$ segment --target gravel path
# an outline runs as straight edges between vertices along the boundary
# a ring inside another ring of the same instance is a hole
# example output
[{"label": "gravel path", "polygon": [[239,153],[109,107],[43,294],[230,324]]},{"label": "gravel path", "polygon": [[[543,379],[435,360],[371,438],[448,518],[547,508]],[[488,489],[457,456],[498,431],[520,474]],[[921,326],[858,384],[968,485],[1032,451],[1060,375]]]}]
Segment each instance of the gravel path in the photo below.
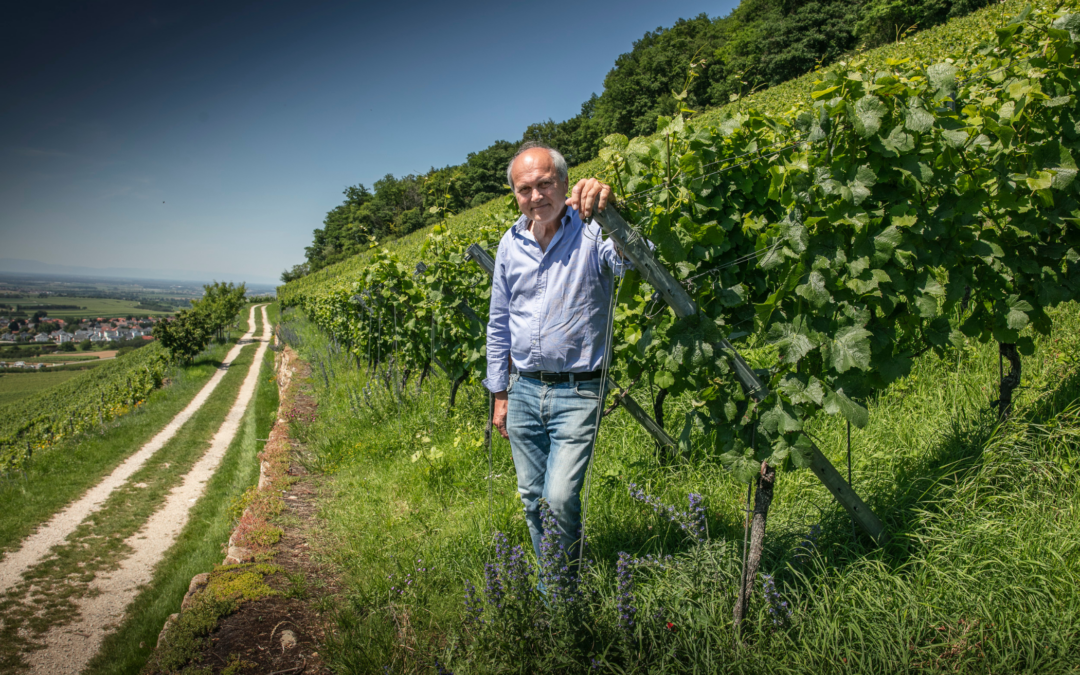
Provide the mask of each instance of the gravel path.
[{"label": "gravel path", "polygon": [[[31,673],[45,675],[73,675],[79,673],[97,652],[103,640],[121,621],[125,609],[143,586],[151,581],[154,569],[175,541],[187,522],[190,510],[202,494],[205,486],[215,472],[238,431],[242,419],[255,394],[262,363],[272,333],[265,309],[262,305],[263,330],[253,363],[244,380],[237,398],[222,425],[212,439],[208,450],[169,494],[163,506],[149,518],[142,528],[123,542],[134,551],[115,571],[97,577],[90,584],[91,589],[101,592],[78,602],[79,617],[71,624],[53,627],[45,636],[45,648],[29,654]],[[254,326],[254,306],[250,325]]]},{"label": "gravel path", "polygon": [[[186,407],[146,444],[122,463],[108,476],[79,499],[56,514],[36,531],[25,539],[18,550],[0,559],[0,593],[5,592],[21,580],[23,573],[42,560],[54,546],[62,544],[86,517],[99,510],[112,492],[121,486],[152,456],[166,444],[201,407],[221,381],[232,362],[238,357],[243,346],[250,344],[255,328],[255,306],[249,313],[249,324],[251,328],[228,353],[219,369]],[[263,306],[264,335],[267,329],[265,322],[265,306]]]}]

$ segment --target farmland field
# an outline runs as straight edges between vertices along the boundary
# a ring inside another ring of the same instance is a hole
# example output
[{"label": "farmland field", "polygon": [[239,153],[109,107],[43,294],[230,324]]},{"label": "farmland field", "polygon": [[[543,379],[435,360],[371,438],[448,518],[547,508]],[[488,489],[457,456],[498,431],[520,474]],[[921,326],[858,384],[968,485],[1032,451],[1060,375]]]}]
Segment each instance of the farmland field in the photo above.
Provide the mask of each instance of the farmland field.
[{"label": "farmland field", "polygon": [[5,359],[4,352],[0,349],[0,360],[21,361],[28,363],[44,363],[49,364],[88,361],[98,360],[112,355],[104,352],[87,354],[88,353],[63,353],[51,354],[37,357],[13,358]]},{"label": "farmland field", "polygon": [[49,371],[26,373],[0,373],[0,406],[13,402],[31,394],[38,392],[76,377],[85,370],[79,369]]},{"label": "farmland field", "polygon": [[[70,296],[50,296],[43,298],[20,296],[0,297],[0,305],[19,305],[19,311],[31,314],[39,310],[48,312],[49,318],[107,318],[133,316],[170,316],[172,312],[138,309],[140,301]],[[81,309],[50,309],[50,306],[76,306]],[[0,310],[1,315],[10,310]]]}]

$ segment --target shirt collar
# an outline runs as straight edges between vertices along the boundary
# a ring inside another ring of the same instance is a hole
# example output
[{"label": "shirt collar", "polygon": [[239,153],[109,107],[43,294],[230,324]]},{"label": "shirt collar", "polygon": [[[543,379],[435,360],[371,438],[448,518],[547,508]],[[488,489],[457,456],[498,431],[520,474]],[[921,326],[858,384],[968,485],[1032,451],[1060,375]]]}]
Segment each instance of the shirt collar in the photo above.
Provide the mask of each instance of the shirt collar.
[{"label": "shirt collar", "polygon": [[[573,207],[567,206],[566,211],[561,219],[560,232],[569,227],[573,226],[580,227],[581,221],[579,213]],[[516,233],[523,234],[528,228],[529,219],[523,213],[516,222],[513,228]]]}]

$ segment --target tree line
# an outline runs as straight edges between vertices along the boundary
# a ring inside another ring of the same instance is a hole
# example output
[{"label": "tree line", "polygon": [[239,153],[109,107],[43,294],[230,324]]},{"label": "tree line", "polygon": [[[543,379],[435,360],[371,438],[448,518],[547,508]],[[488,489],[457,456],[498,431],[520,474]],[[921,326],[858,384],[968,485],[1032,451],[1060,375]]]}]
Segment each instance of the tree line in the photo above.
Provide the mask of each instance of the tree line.
[{"label": "tree line", "polygon": [[[499,140],[482,150],[469,154],[464,163],[398,178],[389,173],[369,188],[361,184],[344,189],[345,202],[330,210],[305,251],[305,262],[282,273],[285,283],[365,251],[371,242],[402,236],[505,193],[505,167],[521,142],[536,140],[560,149],[572,167],[596,157],[603,138],[616,132],[632,138],[654,132],[658,117],[675,115],[682,105],[695,109],[720,106],[761,88],[773,86],[833,62],[852,50],[874,47],[897,40],[913,30],[926,28],[988,5],[992,0],[744,0],[726,17],[711,18],[704,14],[647,33],[619,57],[604,81],[603,93],[584,102],[578,115],[560,123],[550,119],[530,125],[517,142]],[[687,82],[692,63],[705,63],[695,69],[699,76]],[[685,90],[686,98],[678,101],[674,92]]]}]

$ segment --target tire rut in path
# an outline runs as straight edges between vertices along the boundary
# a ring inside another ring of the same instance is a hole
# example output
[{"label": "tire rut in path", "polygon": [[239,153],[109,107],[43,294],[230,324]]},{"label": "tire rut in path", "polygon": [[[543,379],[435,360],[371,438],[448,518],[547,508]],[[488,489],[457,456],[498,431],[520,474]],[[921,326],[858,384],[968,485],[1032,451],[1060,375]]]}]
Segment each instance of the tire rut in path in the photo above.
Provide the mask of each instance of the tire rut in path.
[{"label": "tire rut in path", "polygon": [[101,593],[77,601],[79,616],[72,624],[54,627],[44,636],[45,648],[29,654],[30,672],[35,675],[73,675],[81,672],[98,650],[107,634],[116,628],[123,617],[125,608],[134,600],[141,587],[152,580],[154,568],[163,558],[186,524],[191,509],[214,474],[233,440],[255,392],[265,352],[269,344],[270,328],[265,306],[262,306],[263,333],[252,364],[241,386],[239,394],[221,426],[212,439],[209,448],[184,477],[181,483],[171,491],[162,507],[152,515],[142,527],[123,543],[132,550],[132,554],[121,562],[119,568],[90,581],[90,589]]},{"label": "tire rut in path", "polygon": [[[255,331],[255,306],[249,312],[250,329],[227,354],[220,367],[186,407],[179,413],[156,435],[80,498],[57,513],[23,541],[19,549],[0,559],[0,593],[4,593],[20,581],[23,574],[43,559],[53,547],[62,544],[88,516],[99,510],[113,491],[120,487],[152,456],[165,445],[202,406],[224,377],[229,367],[239,355],[243,347],[250,343]],[[267,329],[265,321],[265,306],[263,306],[264,336]]]}]

